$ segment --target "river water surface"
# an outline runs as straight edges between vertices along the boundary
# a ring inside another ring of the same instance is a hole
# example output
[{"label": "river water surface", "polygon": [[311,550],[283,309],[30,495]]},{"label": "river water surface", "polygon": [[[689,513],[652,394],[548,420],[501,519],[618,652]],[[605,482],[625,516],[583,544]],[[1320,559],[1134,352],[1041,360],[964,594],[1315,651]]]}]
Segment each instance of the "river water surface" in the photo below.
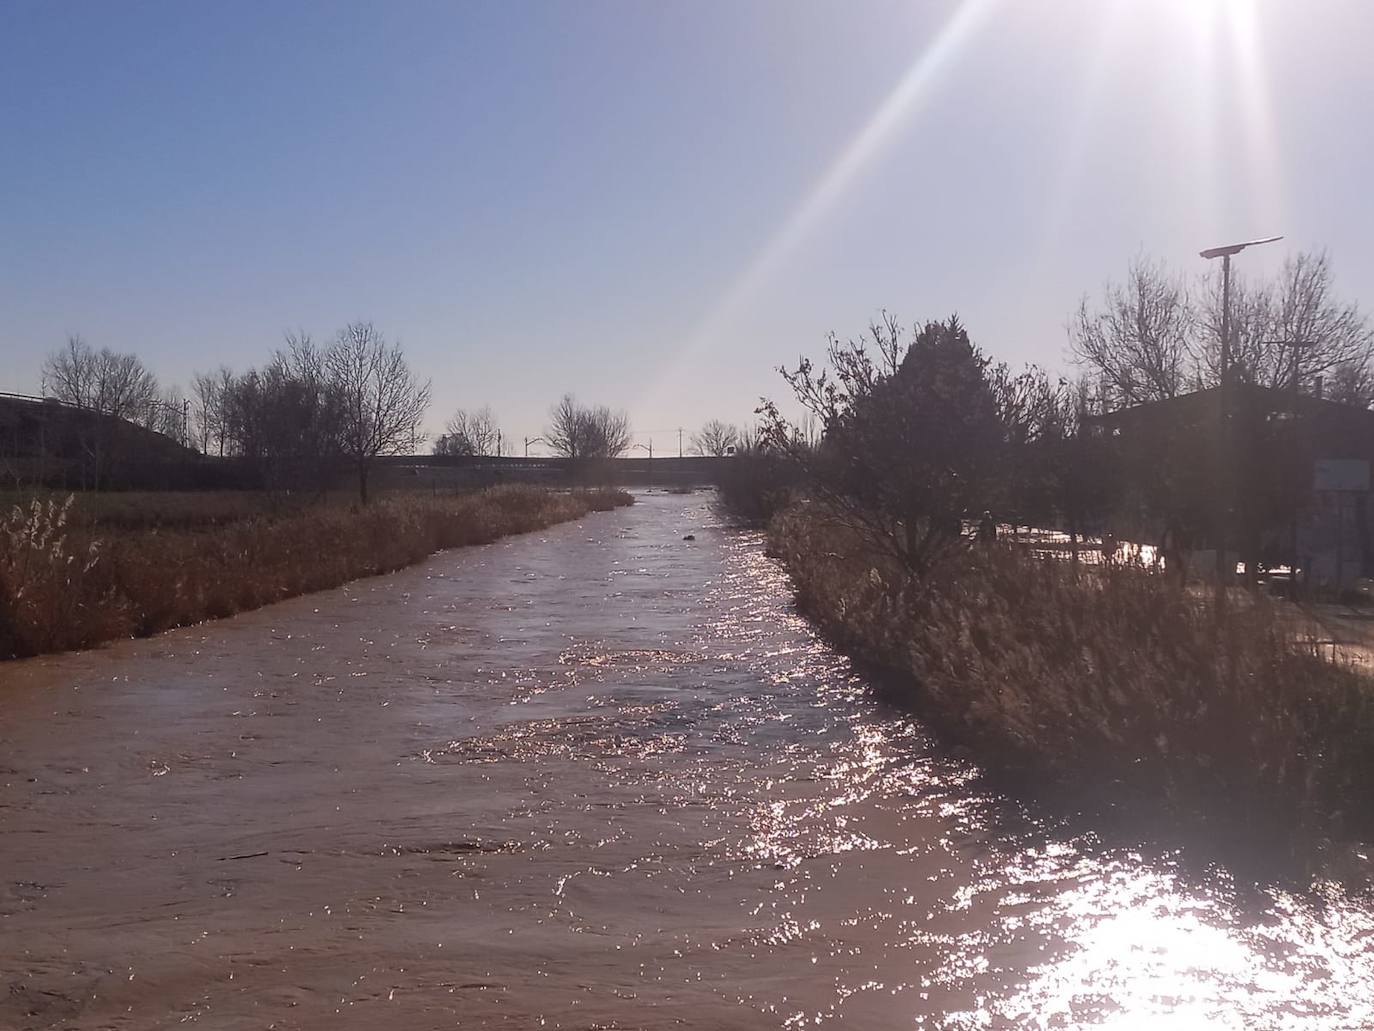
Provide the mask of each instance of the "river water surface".
[{"label": "river water surface", "polygon": [[794,614],[786,581],[755,536],[725,528],[707,495],[645,495],[636,506],[487,547],[443,553],[419,567],[149,640],[0,668],[0,1028],[61,1028],[647,1028],[1360,1027],[1374,1024],[1374,914],[1341,893],[1245,889],[1045,826],[978,786],[973,769],[939,751],[918,725],[871,698],[862,679]]}]

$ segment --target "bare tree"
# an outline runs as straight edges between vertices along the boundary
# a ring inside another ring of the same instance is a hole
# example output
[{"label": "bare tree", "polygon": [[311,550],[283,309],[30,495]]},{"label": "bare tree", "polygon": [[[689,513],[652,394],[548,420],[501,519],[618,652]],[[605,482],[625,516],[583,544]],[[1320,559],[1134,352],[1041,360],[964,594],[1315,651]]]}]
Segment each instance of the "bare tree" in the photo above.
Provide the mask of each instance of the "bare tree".
[{"label": "bare tree", "polygon": [[56,399],[94,413],[97,417],[82,422],[80,431],[82,446],[89,461],[94,486],[99,487],[108,476],[116,457],[114,453],[119,436],[116,419],[145,424],[156,406],[158,391],[156,379],[135,355],[112,352],[108,347],[95,352],[80,336],[70,336],[65,346],[47,357],[43,367],[44,392]]},{"label": "bare tree", "polygon": [[[1233,275],[1231,306],[1231,351],[1238,375],[1246,381],[1276,389],[1291,389],[1296,375],[1301,386],[1318,376],[1356,386],[1374,361],[1374,328],[1356,303],[1336,299],[1328,254],[1299,253],[1287,258],[1275,281],[1252,283]],[[1210,278],[1200,318],[1206,329],[1201,355],[1209,384],[1218,380],[1221,313],[1221,289],[1219,272]]]},{"label": "bare tree", "polygon": [[436,455],[486,456],[500,454],[501,432],[495,416],[488,406],[475,411],[458,410],[446,425],[445,432],[435,443],[434,451]]},{"label": "bare tree", "polygon": [[226,400],[234,380],[234,375],[228,367],[222,366],[213,373],[197,373],[192,378],[192,419],[194,444],[204,454],[215,452],[222,457],[227,443]]},{"label": "bare tree", "polygon": [[760,452],[765,449],[767,436],[765,427],[757,424],[751,427],[747,425],[740,430],[735,453],[742,454]]},{"label": "bare tree", "polygon": [[[1274,346],[1275,322],[1273,306],[1273,290],[1265,284],[1248,280],[1233,271],[1230,290],[1230,367],[1233,376],[1243,381],[1271,387],[1282,386],[1287,368],[1282,348]],[[1195,301],[1197,326],[1192,348],[1197,361],[1194,389],[1210,388],[1220,382],[1220,370],[1223,282],[1218,270],[1201,278]]]},{"label": "bare tree", "polygon": [[739,445],[741,440],[740,432],[737,427],[719,420],[712,419],[705,423],[701,429],[690,437],[690,453],[695,455],[720,457],[732,454]]},{"label": "bare tree", "polygon": [[1070,324],[1071,352],[1076,362],[1093,371],[1113,403],[1127,405],[1170,398],[1187,390],[1195,362],[1191,345],[1195,320],[1186,283],[1159,263],[1139,256],[1131,262],[1125,285],[1107,284],[1101,307],[1091,307],[1085,296]]},{"label": "bare tree", "polygon": [[260,456],[262,434],[260,427],[262,420],[262,378],[258,370],[250,369],[241,375],[233,376],[221,385],[220,408],[222,422],[221,453],[251,460]]},{"label": "bare tree", "polygon": [[429,403],[430,387],[428,381],[420,382],[411,371],[399,346],[390,345],[370,322],[355,322],[341,330],[333,347],[328,351],[324,361],[332,388],[338,391],[342,407],[342,450],[357,466],[360,503],[367,504],[370,468],[377,457],[412,453],[422,439],[421,422]]},{"label": "bare tree", "polygon": [[325,489],[343,452],[346,405],[343,390],[332,378],[327,353],[315,344],[308,333],[298,332],[285,334],[285,348],[279,349],[261,373],[260,440],[268,486]]},{"label": "bare tree", "polygon": [[169,386],[159,391],[155,397],[149,400],[146,410],[138,421],[147,428],[175,440],[186,448],[191,446],[188,421],[188,401],[178,386]]},{"label": "bare tree", "polygon": [[[1099,384],[1105,408],[1170,398],[1182,392],[1217,385],[1220,377],[1222,281],[1218,270],[1200,278],[1193,290],[1159,263],[1136,258],[1124,286],[1109,285],[1101,308],[1091,308],[1085,298],[1070,325],[1072,355]],[[1343,384],[1352,403],[1364,396],[1360,385],[1374,375],[1374,327],[1356,304],[1335,298],[1330,263],[1326,253],[1290,255],[1276,278],[1266,282],[1233,275],[1230,294],[1230,351],[1232,375],[1242,381],[1284,391],[1320,376]]]},{"label": "bare tree", "polygon": [[628,416],[624,411],[614,411],[605,406],[597,406],[589,410],[589,445],[588,454],[593,457],[613,458],[618,456],[630,447],[631,435]]},{"label": "bare tree", "polygon": [[549,425],[544,434],[547,443],[556,454],[572,459],[616,457],[630,446],[630,434],[628,416],[622,411],[613,411],[605,406],[586,407],[579,404],[571,394],[565,394],[551,410]]},{"label": "bare tree", "polygon": [[43,394],[82,408],[94,408],[94,403],[97,356],[80,335],[70,335],[62,348],[49,354],[45,360],[42,371]]},{"label": "bare tree", "polygon": [[1352,405],[1364,409],[1374,408],[1374,367],[1369,363],[1352,362],[1332,369],[1325,379],[1323,394],[1325,398],[1339,403]]},{"label": "bare tree", "polygon": [[64,347],[48,356],[43,366],[43,382],[49,395],[73,405],[132,422],[145,413],[158,391],[155,377],[135,355],[117,353],[105,348],[97,353],[79,336],[71,336]]},{"label": "bare tree", "polygon": [[554,453],[564,457],[577,458],[581,456],[582,436],[582,410],[572,394],[566,394],[550,409],[550,422],[544,433],[545,441]]}]

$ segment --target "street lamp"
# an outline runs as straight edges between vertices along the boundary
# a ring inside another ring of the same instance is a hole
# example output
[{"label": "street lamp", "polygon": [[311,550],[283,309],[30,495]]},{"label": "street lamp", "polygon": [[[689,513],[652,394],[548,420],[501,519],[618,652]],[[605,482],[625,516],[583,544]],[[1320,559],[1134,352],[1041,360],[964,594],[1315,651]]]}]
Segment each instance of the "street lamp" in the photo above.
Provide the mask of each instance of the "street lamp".
[{"label": "street lamp", "polygon": [[647,446],[643,444],[633,444],[631,449],[637,449],[646,451],[649,459],[653,459],[653,446],[652,439]]},{"label": "street lamp", "polygon": [[1226,386],[1229,374],[1230,356],[1230,318],[1229,305],[1231,258],[1246,248],[1275,242],[1282,239],[1282,235],[1269,238],[1209,248],[1201,251],[1199,255],[1205,259],[1222,258],[1223,280],[1223,300],[1221,338],[1221,379],[1223,412],[1225,416]]},{"label": "street lamp", "polygon": [[[1216,570],[1218,604],[1224,604],[1226,580],[1230,578],[1226,568],[1226,532],[1229,515],[1230,479],[1230,405],[1229,400],[1230,358],[1230,288],[1231,258],[1247,248],[1282,240],[1281,236],[1267,238],[1209,248],[1199,252],[1202,258],[1210,260],[1220,257],[1222,261],[1223,284],[1219,397],[1222,459],[1219,480],[1221,487],[1218,506]],[[1234,573],[1234,565],[1229,572]]]},{"label": "street lamp", "polygon": [[529,446],[533,443],[548,443],[544,438],[536,436],[537,437],[524,437],[524,457],[529,458]]}]

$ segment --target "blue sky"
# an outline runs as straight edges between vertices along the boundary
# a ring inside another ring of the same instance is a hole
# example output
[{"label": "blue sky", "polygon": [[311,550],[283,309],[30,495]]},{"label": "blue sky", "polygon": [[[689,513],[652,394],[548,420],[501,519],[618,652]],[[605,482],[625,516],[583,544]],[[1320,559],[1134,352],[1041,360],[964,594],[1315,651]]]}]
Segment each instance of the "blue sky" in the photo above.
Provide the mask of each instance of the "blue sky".
[{"label": "blue sky", "polygon": [[1201,246],[1283,232],[1286,243],[1240,259],[1247,272],[1272,269],[1287,248],[1329,248],[1341,290],[1374,307],[1374,136],[1373,5],[1361,0],[835,0],[586,0],[538,3],[61,3],[2,0],[0,33],[0,390],[36,391],[42,355],[76,331],[96,345],[138,352],[165,382],[187,385],[194,370],[259,363],[295,327],[325,338],[351,319],[370,319],[404,345],[416,370],[434,381],[433,430],[455,406],[492,405],[511,439],[540,432],[548,406],[563,392],[629,410],[639,441],[675,451],[677,426],[750,418],[759,395],[783,392],[774,367],[822,349],[826,332],[856,333],[884,306],[910,321],[958,312],[983,348],[1009,361],[1064,366],[1067,313],[1142,250],[1192,269]]}]

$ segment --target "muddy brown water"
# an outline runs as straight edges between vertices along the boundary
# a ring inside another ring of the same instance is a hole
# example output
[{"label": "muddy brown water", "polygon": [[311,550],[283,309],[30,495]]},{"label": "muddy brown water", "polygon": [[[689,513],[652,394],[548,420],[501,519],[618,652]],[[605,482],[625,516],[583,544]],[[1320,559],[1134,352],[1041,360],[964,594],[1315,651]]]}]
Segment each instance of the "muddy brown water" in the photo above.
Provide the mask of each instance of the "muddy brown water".
[{"label": "muddy brown water", "polygon": [[400,573],[145,641],[0,667],[0,1028],[641,1028],[1360,1027],[1374,1023],[1374,913],[1338,891],[1240,891],[1223,876],[1186,878],[1173,863],[1077,838],[978,788],[972,769],[942,755],[919,726],[873,700],[861,678],[793,613],[785,580],[754,536],[725,528],[706,495],[646,495],[637,506],[488,547],[452,552]]}]

